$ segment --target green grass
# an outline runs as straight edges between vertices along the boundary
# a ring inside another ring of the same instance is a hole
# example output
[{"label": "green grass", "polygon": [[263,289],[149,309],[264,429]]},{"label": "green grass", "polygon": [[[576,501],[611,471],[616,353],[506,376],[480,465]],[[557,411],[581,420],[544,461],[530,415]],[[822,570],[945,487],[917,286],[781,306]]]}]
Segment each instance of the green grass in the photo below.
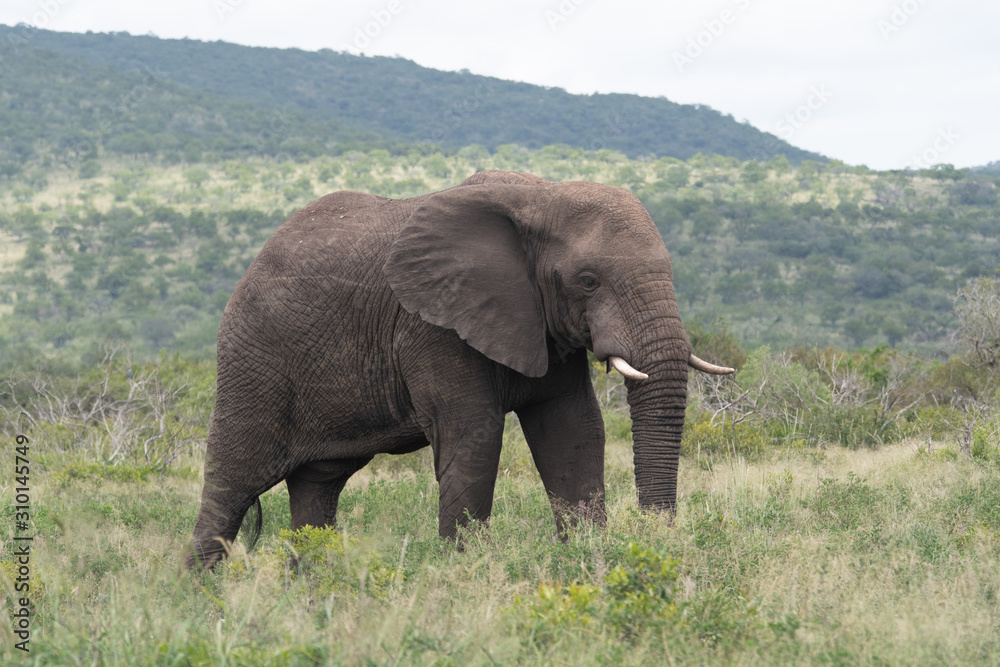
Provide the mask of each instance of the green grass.
[{"label": "green grass", "polygon": [[[81,454],[42,456],[46,443],[33,443],[40,457],[31,481],[34,527],[31,654],[23,657],[6,635],[0,659],[41,664],[181,665],[416,664],[640,664],[687,663],[778,664],[998,664],[1000,658],[1000,471],[994,462],[958,456],[931,456],[913,443],[874,449],[793,450],[753,460],[717,458],[709,469],[682,458],[679,509],[675,522],[637,512],[629,443],[615,437],[608,446],[608,529],[581,529],[565,544],[557,542],[548,504],[520,433],[509,426],[491,526],[468,534],[464,552],[436,538],[437,489],[426,452],[379,460],[352,480],[342,498],[340,536],[317,533],[298,538],[288,533],[287,493],[282,485],[264,496],[265,529],[257,549],[249,554],[238,540],[232,557],[211,574],[193,575],[181,571],[181,557],[197,511],[200,483],[185,460],[172,474],[112,474]],[[288,565],[294,548],[304,563],[300,572]],[[0,570],[11,575],[11,558],[2,556]],[[14,512],[8,505],[3,516],[11,526]],[[7,536],[2,554],[13,552]]]}]

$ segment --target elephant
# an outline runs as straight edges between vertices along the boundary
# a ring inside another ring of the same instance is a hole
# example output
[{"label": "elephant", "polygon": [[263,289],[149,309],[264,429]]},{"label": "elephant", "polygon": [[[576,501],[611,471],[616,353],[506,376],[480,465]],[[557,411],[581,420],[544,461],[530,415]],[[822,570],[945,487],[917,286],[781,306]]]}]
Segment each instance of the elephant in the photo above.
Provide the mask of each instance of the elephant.
[{"label": "elephant", "polygon": [[515,412],[553,510],[559,536],[580,519],[605,524],[603,420],[591,380],[587,351],[624,375],[631,415],[638,504],[647,511],[675,512],[680,443],[686,407],[688,368],[724,375],[734,371],[696,358],[683,328],[673,290],[670,254],[647,211],[633,194],[623,188],[587,182],[554,182],[519,172],[483,171],[449,190],[397,201],[350,190],[326,195],[296,212],[274,232],[236,286],[220,321],[217,351],[217,400],[209,429],[201,504],[185,565],[212,568],[225,554],[248,510],[264,492],[284,480],[288,489],[292,527],[335,525],[338,500],[347,480],[379,453],[404,454],[430,445],[439,489],[439,536],[454,539],[470,519],[485,524],[491,514],[506,413]]}]

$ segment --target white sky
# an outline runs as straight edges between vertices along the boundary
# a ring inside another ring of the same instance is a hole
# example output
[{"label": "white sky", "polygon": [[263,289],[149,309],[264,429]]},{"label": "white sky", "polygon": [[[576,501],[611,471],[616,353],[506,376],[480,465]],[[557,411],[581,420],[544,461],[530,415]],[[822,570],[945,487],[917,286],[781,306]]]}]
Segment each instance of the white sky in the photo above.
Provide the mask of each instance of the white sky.
[{"label": "white sky", "polygon": [[961,166],[977,166],[1000,158],[1000,3],[969,0],[672,0],[512,0],[484,2],[449,0],[178,0],[150,2],[131,0],[2,0],[0,23],[11,25],[21,22],[59,31],[116,31],[287,48],[347,50],[368,55],[399,55],[433,69],[458,70],[563,88],[572,93],[619,92],[665,97],[678,103],[704,103],[800,146],[849,163],[884,169],[946,162]]}]

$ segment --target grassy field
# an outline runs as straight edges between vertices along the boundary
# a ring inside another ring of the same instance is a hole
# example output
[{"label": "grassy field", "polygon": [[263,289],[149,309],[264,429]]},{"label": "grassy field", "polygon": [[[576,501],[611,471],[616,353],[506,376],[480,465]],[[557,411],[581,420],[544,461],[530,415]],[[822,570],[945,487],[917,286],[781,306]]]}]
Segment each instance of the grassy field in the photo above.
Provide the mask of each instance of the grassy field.
[{"label": "grassy field", "polygon": [[[122,466],[111,468],[79,449],[60,452],[39,433],[33,441],[31,487],[33,527],[31,653],[17,651],[5,624],[0,661],[42,664],[182,665],[421,664],[1000,664],[1000,470],[995,463],[974,460],[945,445],[905,442],[876,449],[797,449],[772,452],[758,460],[681,458],[679,511],[674,524],[637,512],[629,442],[611,427],[607,458],[609,525],[604,532],[583,528],[565,544],[554,540],[554,522],[520,430],[512,422],[507,432],[492,524],[469,534],[464,552],[436,538],[437,489],[427,452],[378,459],[352,480],[341,501],[340,530],[291,535],[284,484],[264,495],[265,531],[252,554],[238,540],[232,558],[213,573],[194,576],[180,571],[181,557],[196,516],[200,489],[199,459],[187,457],[162,476]],[[6,526],[1,566],[10,607],[14,506],[5,503]],[[13,498],[12,472],[3,479],[2,498]],[[299,555],[300,569],[288,567],[293,551]]]}]

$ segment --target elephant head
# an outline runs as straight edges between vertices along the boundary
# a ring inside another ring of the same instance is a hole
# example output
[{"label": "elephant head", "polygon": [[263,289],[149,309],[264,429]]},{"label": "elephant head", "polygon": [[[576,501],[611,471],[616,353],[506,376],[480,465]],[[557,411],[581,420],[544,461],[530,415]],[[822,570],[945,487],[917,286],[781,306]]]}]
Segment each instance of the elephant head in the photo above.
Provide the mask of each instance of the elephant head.
[{"label": "elephant head", "polygon": [[462,186],[429,196],[414,210],[391,248],[384,270],[391,287],[404,308],[431,323],[456,331],[468,344],[491,359],[529,377],[542,377],[572,351],[585,347],[624,374],[633,422],[635,474],[640,507],[674,511],[681,435],[684,421],[689,365],[709,373],[730,374],[732,369],[714,366],[695,357],[681,323],[673,288],[670,256],[649,214],[633,194],[617,187],[581,182],[551,183],[527,174],[496,173],[475,176]]}]

